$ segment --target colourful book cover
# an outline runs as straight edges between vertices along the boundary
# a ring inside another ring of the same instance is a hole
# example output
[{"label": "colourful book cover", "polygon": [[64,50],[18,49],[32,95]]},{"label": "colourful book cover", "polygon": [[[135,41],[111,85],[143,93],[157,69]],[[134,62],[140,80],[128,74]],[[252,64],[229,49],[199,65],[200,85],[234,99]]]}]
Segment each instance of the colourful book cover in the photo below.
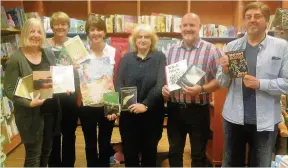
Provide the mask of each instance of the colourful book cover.
[{"label": "colourful book cover", "polygon": [[127,53],[129,52],[129,40],[128,38],[116,37],[112,37],[111,36],[110,41],[111,46],[115,48],[117,53],[120,53],[121,57],[122,57]]},{"label": "colourful book cover", "polygon": [[34,99],[40,92],[40,99],[45,99],[52,98],[53,94],[53,90],[52,75],[50,71],[33,71],[33,95]]},{"label": "colourful book cover", "polygon": [[104,110],[105,116],[113,114],[120,115],[120,108],[119,97],[119,93],[117,92],[111,92],[107,93],[104,93],[103,98],[104,96]]},{"label": "colourful book cover", "polygon": [[238,50],[240,51],[234,51],[226,52],[225,54],[228,56],[229,60],[229,67],[228,67],[231,78],[243,78],[248,72],[248,67],[247,62],[244,55],[244,51],[242,50]]},{"label": "colourful book cover", "polygon": [[108,56],[103,57],[105,58],[99,59],[90,59],[86,61],[82,64],[80,64],[80,68],[78,70],[80,81],[80,88],[82,97],[82,101],[84,106],[103,106],[104,104],[103,94],[109,92],[114,92],[113,75],[113,64],[110,64],[110,60]]}]

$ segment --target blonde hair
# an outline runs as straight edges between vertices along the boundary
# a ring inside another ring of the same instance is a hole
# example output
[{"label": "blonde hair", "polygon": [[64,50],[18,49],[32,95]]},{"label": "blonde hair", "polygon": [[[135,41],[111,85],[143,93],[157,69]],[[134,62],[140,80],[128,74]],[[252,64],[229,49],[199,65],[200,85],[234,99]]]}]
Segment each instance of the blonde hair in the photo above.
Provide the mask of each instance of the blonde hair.
[{"label": "blonde hair", "polygon": [[151,40],[151,45],[150,49],[151,51],[155,51],[157,50],[157,46],[155,45],[157,45],[158,37],[155,32],[150,25],[146,24],[140,24],[138,25],[134,28],[130,37],[130,41],[132,44],[134,51],[138,51],[138,49],[136,45],[136,40],[139,35],[140,31],[142,30],[148,33]]},{"label": "blonde hair", "polygon": [[41,35],[41,45],[39,46],[43,47],[42,46],[45,42],[46,37],[45,39],[46,34],[45,36],[43,25],[40,19],[36,18],[31,18],[27,20],[24,24],[21,30],[21,34],[19,44],[20,47],[27,47],[31,44],[29,44],[29,40],[28,39],[31,31],[34,27],[39,26]]},{"label": "blonde hair", "polygon": [[60,12],[56,12],[52,14],[50,21],[50,26],[52,30],[53,28],[53,23],[55,23],[55,21],[62,21],[67,23],[69,28],[70,28],[70,18],[66,13],[62,12],[58,11]]}]

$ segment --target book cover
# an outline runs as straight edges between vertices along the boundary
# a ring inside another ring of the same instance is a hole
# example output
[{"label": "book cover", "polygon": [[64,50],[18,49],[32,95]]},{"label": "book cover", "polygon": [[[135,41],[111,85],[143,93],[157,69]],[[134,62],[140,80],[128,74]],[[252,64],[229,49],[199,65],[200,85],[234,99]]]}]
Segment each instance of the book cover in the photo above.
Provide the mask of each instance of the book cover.
[{"label": "book cover", "polygon": [[195,66],[191,65],[187,70],[179,79],[177,82],[177,86],[178,84],[181,88],[186,87],[186,86],[191,87],[199,82],[203,77],[206,73],[200,68],[199,68]]},{"label": "book cover", "polygon": [[128,107],[133,104],[136,104],[137,102],[137,87],[122,87],[120,92],[121,96],[120,95],[121,99],[121,110],[123,111],[127,111],[129,110]]},{"label": "book cover", "polygon": [[51,66],[50,69],[52,74],[53,88],[53,93],[57,94],[58,93],[65,93],[68,91],[75,92],[74,74],[73,70],[73,66]]},{"label": "book cover", "polygon": [[178,84],[177,86],[177,82],[182,75],[186,72],[187,68],[187,60],[185,59],[178,62],[168,65],[165,67],[166,79],[167,84],[169,92],[180,89],[181,88]]},{"label": "book cover", "polygon": [[136,24],[136,17],[134,16],[127,15],[123,15],[124,29],[123,27],[124,32],[129,33],[131,33]]},{"label": "book cover", "polygon": [[30,75],[29,75],[25,77],[19,79],[18,82],[17,87],[16,85],[15,93],[14,95],[19,97],[23,97],[24,98],[29,99],[31,100],[33,96],[32,97],[33,91],[33,78],[32,74]]},{"label": "book cover", "polygon": [[40,92],[40,99],[43,99],[52,98],[53,90],[53,86],[51,72],[49,71],[33,71],[33,95],[34,99]]},{"label": "book cover", "polygon": [[74,37],[65,42],[64,45],[72,60],[74,64],[79,64],[84,61],[88,59],[86,58],[90,55],[89,54],[80,38],[78,34],[77,36]]},{"label": "book cover", "polygon": [[225,54],[228,56],[229,60],[229,67],[228,67],[231,78],[243,78],[248,72],[248,67],[247,62],[244,56],[244,51],[242,50],[238,50],[240,51],[234,51],[226,52]]},{"label": "book cover", "polygon": [[61,52],[57,55],[56,56],[56,65],[72,65],[73,63],[73,62],[66,48],[64,47],[60,48],[62,49],[58,49],[61,50],[57,52]]},{"label": "book cover", "polygon": [[113,75],[113,64],[110,64],[110,60],[108,56],[107,56],[102,59],[93,59],[85,61],[85,63],[81,64],[80,63],[80,68],[78,70],[80,82],[80,88],[82,97],[82,101],[84,106],[102,106],[104,103],[103,94],[109,92],[114,92]]},{"label": "book cover", "polygon": [[120,108],[119,97],[119,93],[117,92],[110,92],[108,93],[104,93],[103,98],[104,96],[104,110],[105,116],[113,114],[119,115],[120,113]]}]

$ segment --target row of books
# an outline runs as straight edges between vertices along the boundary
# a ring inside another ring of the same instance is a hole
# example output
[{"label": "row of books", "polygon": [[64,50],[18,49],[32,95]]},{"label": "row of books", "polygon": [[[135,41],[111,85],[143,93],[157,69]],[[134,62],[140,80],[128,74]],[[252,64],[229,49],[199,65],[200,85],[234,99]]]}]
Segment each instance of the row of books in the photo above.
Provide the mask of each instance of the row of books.
[{"label": "row of books", "polygon": [[22,27],[27,19],[24,11],[23,7],[10,8],[6,9],[2,6],[1,7],[1,28],[10,28],[14,27],[17,28],[22,28]]},{"label": "row of books", "polygon": [[0,55],[1,57],[3,56],[7,56],[9,57],[15,50],[19,48],[19,42],[20,36],[17,34],[13,35],[3,36],[1,38],[1,51]]}]

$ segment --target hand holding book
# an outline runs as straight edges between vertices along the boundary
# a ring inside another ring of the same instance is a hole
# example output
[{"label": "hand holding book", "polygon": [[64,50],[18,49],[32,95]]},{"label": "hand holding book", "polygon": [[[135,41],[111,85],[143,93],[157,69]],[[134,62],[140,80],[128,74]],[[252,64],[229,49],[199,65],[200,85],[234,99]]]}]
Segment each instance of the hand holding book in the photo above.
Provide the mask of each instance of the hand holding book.
[{"label": "hand holding book", "polygon": [[229,64],[229,59],[227,55],[223,55],[220,59],[220,64],[224,73],[229,73],[229,68],[228,70]]},{"label": "hand holding book", "polygon": [[144,105],[144,104],[136,103],[138,104],[133,104],[128,107],[129,111],[137,114],[146,112],[147,110],[147,106]]},{"label": "hand holding book", "polygon": [[202,90],[202,87],[201,86],[196,84],[197,85],[191,86],[193,87],[185,86],[180,89],[185,92],[184,93],[189,95],[192,96],[196,96],[200,94]]},{"label": "hand holding book", "polygon": [[40,93],[38,93],[38,95],[34,98],[32,100],[30,104],[31,109],[32,108],[34,107],[41,106],[43,104],[46,99],[40,99]]}]

